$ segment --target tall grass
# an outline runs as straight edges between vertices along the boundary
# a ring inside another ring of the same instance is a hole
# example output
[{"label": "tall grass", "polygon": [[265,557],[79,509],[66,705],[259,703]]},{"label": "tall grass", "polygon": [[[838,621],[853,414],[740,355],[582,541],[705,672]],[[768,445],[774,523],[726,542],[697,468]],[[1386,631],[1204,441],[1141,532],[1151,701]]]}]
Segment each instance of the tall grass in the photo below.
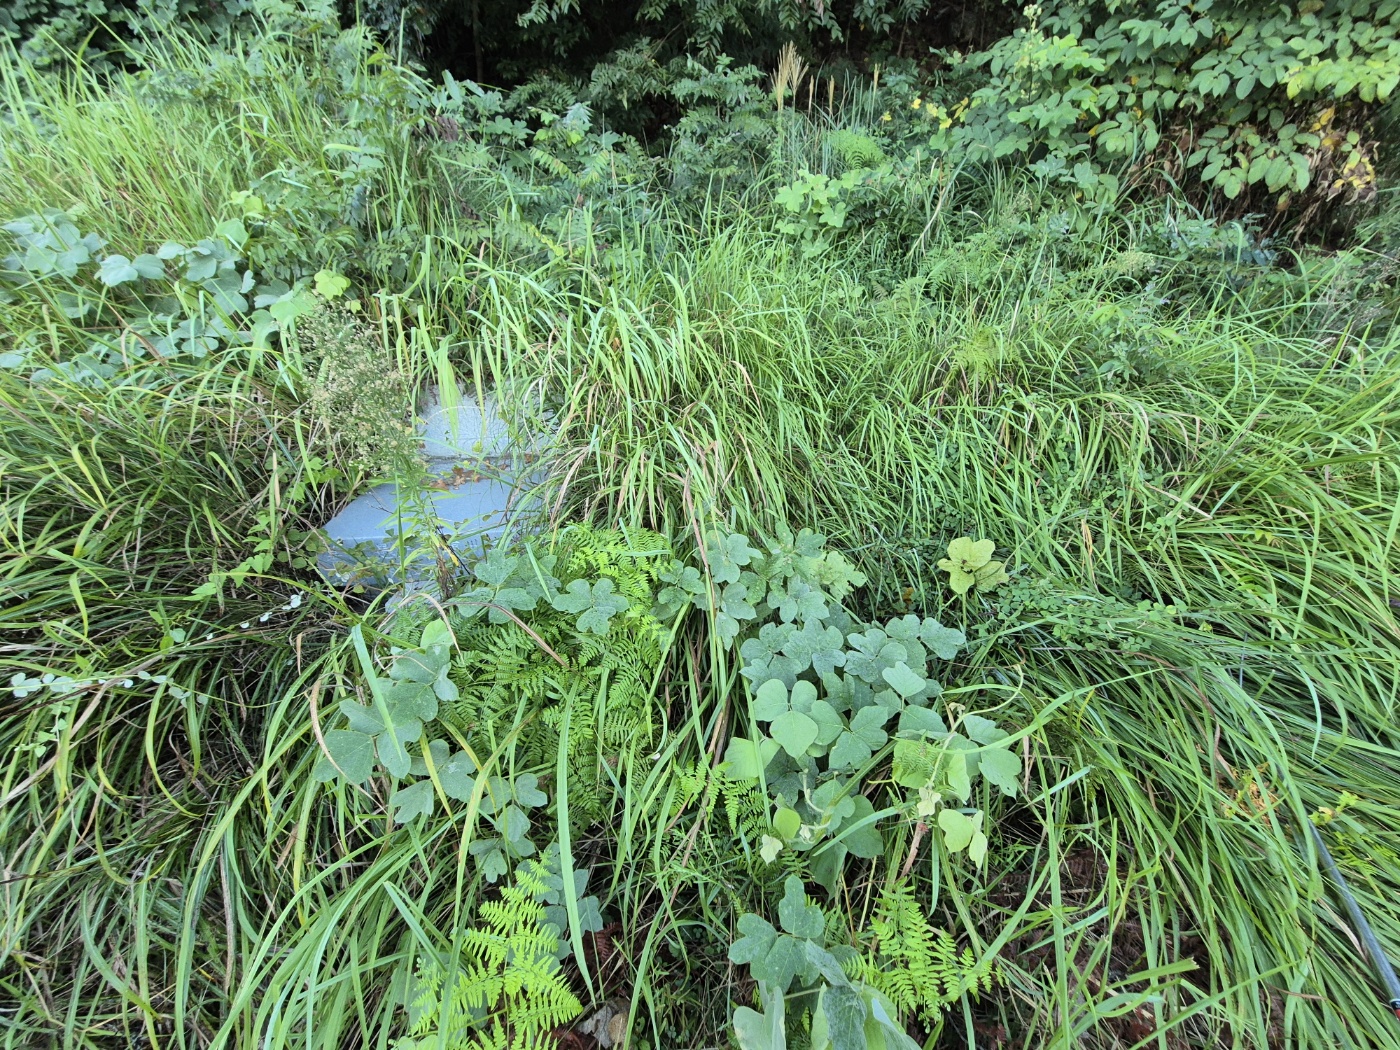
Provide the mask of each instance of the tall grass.
[{"label": "tall grass", "polygon": [[[423,231],[409,260],[359,261],[357,275],[409,371],[430,372],[445,344],[459,373],[517,394],[516,425],[558,428],[544,494],[549,516],[651,525],[684,543],[702,518],[758,534],[788,523],[826,532],[871,578],[858,600],[871,615],[916,610],[965,627],[974,644],[953,672],[959,698],[1024,725],[1056,706],[1027,744],[1026,802],[985,801],[999,830],[983,873],[926,844],[913,868],[930,910],[979,952],[997,944],[1004,982],[991,995],[959,1002],[929,1045],[1396,1047],[1400,1041],[1299,830],[1313,811],[1358,796],[1327,832],[1383,942],[1400,949],[1400,806],[1397,359],[1395,334],[1347,327],[1327,278],[1235,285],[1172,258],[1146,258],[1133,220],[1080,213],[1027,180],[962,177],[928,206],[918,243],[863,230],[810,257],[776,234],[765,181],[696,215],[668,205],[603,237],[579,208],[579,241],[553,260],[514,257],[467,227],[450,181],[453,153],[394,130],[419,117],[349,38],[345,50],[219,52],[167,41],[144,79],[41,78],[5,62],[0,209],[77,208],[123,251],[206,236],[234,194],[273,172],[341,181],[332,146],[353,132],[396,144],[377,159],[371,222]],[[459,929],[482,887],[466,868],[467,824],[394,828],[381,796],[313,783],[314,719],[364,683],[343,637],[354,622],[392,637],[395,623],[290,570],[256,576],[221,599],[189,599],[211,570],[239,562],[259,521],[276,521],[286,551],[346,493],[312,485],[295,501],[285,495],[327,443],[285,382],[295,356],[227,351],[204,363],[139,365],[104,384],[31,383],[0,371],[4,674],[72,676],[78,689],[10,695],[2,726],[3,1046],[386,1047],[401,1023],[402,973]],[[771,871],[743,857],[722,814],[671,813],[675,774],[719,754],[740,709],[735,668],[711,663],[699,624],[664,677],[673,709],[686,711],[646,768],[619,771],[616,827],[586,829],[594,886],[620,921],[621,986],[648,1046],[722,1044],[727,1001],[746,994],[724,956],[738,912],[759,906]],[[998,541],[1014,581],[991,595],[952,599],[935,567],[949,540],[969,533]],[[57,348],[83,346],[77,327],[23,302],[4,311],[11,337],[42,327]],[[900,826],[853,900],[904,863],[913,832]],[[345,107],[328,88],[343,74],[380,109]],[[308,265],[333,264],[354,252],[333,238],[306,249]]]}]

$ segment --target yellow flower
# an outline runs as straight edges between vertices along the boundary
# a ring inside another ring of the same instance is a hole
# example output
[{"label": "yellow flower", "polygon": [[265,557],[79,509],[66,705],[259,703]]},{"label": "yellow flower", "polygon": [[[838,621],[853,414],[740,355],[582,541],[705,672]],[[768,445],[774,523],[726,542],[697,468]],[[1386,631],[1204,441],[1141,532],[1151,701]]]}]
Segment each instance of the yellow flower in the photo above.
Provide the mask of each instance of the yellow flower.
[{"label": "yellow flower", "polygon": [[917,109],[921,107],[922,101],[920,97],[917,97],[912,100],[911,107]]},{"label": "yellow flower", "polygon": [[892,115],[888,110],[880,118],[882,122],[889,122],[893,120]]}]

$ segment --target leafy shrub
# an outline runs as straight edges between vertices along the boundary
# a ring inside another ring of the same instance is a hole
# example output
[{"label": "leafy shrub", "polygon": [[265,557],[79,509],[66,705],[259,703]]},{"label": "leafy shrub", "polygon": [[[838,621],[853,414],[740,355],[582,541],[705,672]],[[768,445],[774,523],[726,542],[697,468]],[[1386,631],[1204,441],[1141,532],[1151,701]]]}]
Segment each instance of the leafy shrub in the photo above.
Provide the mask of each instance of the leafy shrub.
[{"label": "leafy shrub", "polygon": [[1378,105],[1387,102],[1400,80],[1400,7],[1388,0],[1311,0],[1294,8],[1243,0],[1163,1],[1146,9],[1098,0],[1075,0],[1050,7],[1026,7],[1026,24],[981,53],[950,56],[949,87],[960,84],[964,97],[956,105],[924,107],[920,119],[930,127],[933,147],[977,161],[1018,155],[1034,162],[1033,169],[1105,200],[1119,193],[1121,173],[1150,169],[1184,183],[1188,176],[1229,200],[1266,197],[1304,223],[1329,201],[1367,200],[1375,191],[1378,154],[1370,129]]}]

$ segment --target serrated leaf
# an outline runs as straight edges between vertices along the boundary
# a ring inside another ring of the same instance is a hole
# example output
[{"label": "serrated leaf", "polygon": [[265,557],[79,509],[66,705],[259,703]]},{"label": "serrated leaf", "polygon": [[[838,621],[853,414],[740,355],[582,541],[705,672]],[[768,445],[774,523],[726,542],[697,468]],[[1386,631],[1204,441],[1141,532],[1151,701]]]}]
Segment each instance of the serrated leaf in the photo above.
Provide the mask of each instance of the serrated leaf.
[{"label": "serrated leaf", "polygon": [[389,802],[396,823],[407,823],[419,816],[431,816],[434,806],[433,784],[428,780],[420,780],[395,791],[391,796]]},{"label": "serrated leaf", "polygon": [[778,909],[780,923],[783,930],[795,937],[819,940],[823,935],[824,919],[820,908],[809,903],[801,880],[797,876],[789,875],[784,882],[785,892]]}]

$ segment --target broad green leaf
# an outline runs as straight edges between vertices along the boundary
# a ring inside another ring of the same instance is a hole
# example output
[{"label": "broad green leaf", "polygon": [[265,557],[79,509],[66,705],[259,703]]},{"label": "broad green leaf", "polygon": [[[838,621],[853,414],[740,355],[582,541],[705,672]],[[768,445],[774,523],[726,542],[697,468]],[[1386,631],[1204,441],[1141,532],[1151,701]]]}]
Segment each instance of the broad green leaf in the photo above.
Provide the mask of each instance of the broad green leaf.
[{"label": "broad green leaf", "polygon": [[[428,753],[431,758],[434,771],[440,773],[448,759],[449,753],[449,744],[443,740],[434,740],[429,742]],[[424,755],[414,756],[411,762],[410,775],[425,777],[429,776],[428,763]]]},{"label": "broad green leaf", "polygon": [[727,748],[723,765],[727,776],[731,779],[743,781],[757,780],[761,772],[779,749],[780,745],[776,741],[763,736],[757,745],[750,739],[736,736],[732,738]]},{"label": "broad green leaf", "polygon": [[347,699],[339,703],[338,708],[346,718],[349,729],[356,732],[374,736],[384,731],[385,727],[378,713],[373,709]]},{"label": "broad green leaf", "polygon": [[1002,562],[990,562],[974,571],[975,584],[978,591],[989,591],[1008,581],[1010,576],[1005,572]]},{"label": "broad green leaf", "polygon": [[753,914],[743,914],[737,924],[740,935],[730,947],[728,953],[729,960],[738,965],[752,965],[757,960],[762,960],[769,954],[778,935],[776,928],[761,917]]},{"label": "broad green leaf", "polygon": [[375,754],[373,739],[364,733],[352,730],[333,730],[323,734],[330,761],[324,768],[329,770],[329,776],[323,775],[324,770],[318,770],[318,779],[331,780],[339,771],[350,783],[361,783],[369,778],[373,771]]},{"label": "broad green leaf", "polygon": [[979,768],[982,775],[987,781],[1000,789],[1003,794],[1014,797],[1017,793],[1019,779],[1022,772],[1022,758],[1010,749],[995,748],[981,753],[979,757]]},{"label": "broad green leaf", "polygon": [[966,645],[966,637],[963,631],[945,627],[935,620],[929,618],[924,620],[920,633],[920,639],[929,650],[941,659],[951,661],[962,647]]},{"label": "broad green leaf", "polygon": [[140,277],[139,272],[128,257],[114,254],[105,257],[98,272],[98,278],[109,287],[113,287],[136,280]]},{"label": "broad green leaf", "polygon": [[995,549],[994,541],[987,539],[974,541],[969,537],[961,537],[950,542],[948,549],[949,558],[965,571],[969,572],[988,563],[991,559]]},{"label": "broad green leaf", "polygon": [[408,775],[412,763],[405,746],[406,743],[417,739],[421,731],[421,724],[411,721],[394,727],[391,731],[386,731],[376,737],[379,760],[393,777],[400,779]]},{"label": "broad green leaf", "polygon": [[465,802],[470,800],[475,788],[475,765],[466,751],[458,751],[439,768],[438,777],[444,792],[452,799]]},{"label": "broad green leaf", "polygon": [[817,725],[818,729],[815,744],[823,748],[827,747],[837,740],[845,728],[845,724],[839,713],[826,700],[818,700],[813,702],[810,709],[807,713]]},{"label": "broad green leaf", "polygon": [[1001,729],[993,720],[974,714],[968,714],[963,716],[957,728],[968,737],[981,744],[992,745],[1006,739],[1009,735],[1006,731]]},{"label": "broad green leaf", "polygon": [[407,823],[419,816],[431,816],[434,808],[434,798],[432,782],[428,780],[420,780],[395,791],[391,796],[389,802],[396,823]]},{"label": "broad green leaf", "polygon": [[818,732],[817,723],[808,715],[790,710],[778,716],[770,725],[770,733],[789,755],[796,758],[804,754],[816,739]]},{"label": "broad green leaf", "polygon": [[902,697],[906,699],[914,696],[923,691],[927,681],[915,672],[904,663],[900,662],[889,668],[882,670],[882,678]]},{"label": "broad green leaf", "polygon": [[350,286],[351,280],[333,271],[324,269],[317,272],[314,278],[314,288],[316,293],[328,299],[334,299],[343,295]]},{"label": "broad green leaf", "polygon": [[980,826],[982,816],[979,812],[973,817],[954,809],[945,808],[938,815],[937,822],[944,835],[944,842],[950,852],[957,852],[967,848]]},{"label": "broad green leaf", "polygon": [[514,845],[523,841],[528,834],[531,824],[530,820],[520,808],[514,805],[508,805],[503,812],[498,826],[507,842]]},{"label": "broad green leaf", "polygon": [[795,937],[820,940],[824,930],[824,919],[820,908],[809,903],[801,880],[797,876],[789,875],[784,882],[785,893],[778,907],[780,923],[783,930]]},{"label": "broad green leaf", "polygon": [[800,831],[801,821],[800,815],[794,810],[785,807],[777,810],[773,820],[773,827],[784,840],[793,838]]},{"label": "broad green leaf", "polygon": [[781,681],[771,679],[763,684],[756,690],[752,716],[757,720],[770,722],[789,710],[788,690]]},{"label": "broad green leaf", "polygon": [[538,776],[532,773],[518,775],[512,784],[514,799],[524,808],[537,808],[546,805],[548,801],[546,794],[538,788]]},{"label": "broad green leaf", "polygon": [[794,632],[782,647],[782,652],[799,664],[798,670],[803,671],[810,665],[819,675],[829,674],[837,667],[845,665],[846,659],[844,637],[838,628],[813,620],[807,620],[800,630]]},{"label": "broad green leaf", "polygon": [[[865,859],[873,859],[881,855],[884,846],[883,839],[875,821],[842,835],[841,843],[852,855]],[[875,811],[872,802],[864,796],[858,795],[853,798],[854,810],[843,823],[843,828],[855,824],[873,815]]]},{"label": "broad green leaf", "polygon": [[834,985],[823,988],[819,997],[820,1012],[826,1023],[826,1037],[832,1050],[868,1050],[864,1032],[866,1017],[865,1005],[859,993],[848,985]]},{"label": "broad green leaf", "polygon": [[907,707],[900,715],[898,730],[901,733],[915,732],[933,734],[939,736],[947,734],[947,728],[942,719],[936,712],[927,708],[913,707]]},{"label": "broad green leaf", "polygon": [[785,1003],[783,991],[760,984],[759,993],[764,1010],[761,1014],[747,1007],[736,1008],[733,1020],[735,1035],[741,1050],[786,1050]]},{"label": "broad green leaf", "polygon": [[554,596],[552,603],[555,608],[564,612],[579,614],[576,625],[579,631],[585,633],[606,634],[612,617],[626,610],[629,606],[628,599],[615,593],[615,585],[611,579],[603,578],[590,585],[586,580],[574,580],[564,592]]}]

